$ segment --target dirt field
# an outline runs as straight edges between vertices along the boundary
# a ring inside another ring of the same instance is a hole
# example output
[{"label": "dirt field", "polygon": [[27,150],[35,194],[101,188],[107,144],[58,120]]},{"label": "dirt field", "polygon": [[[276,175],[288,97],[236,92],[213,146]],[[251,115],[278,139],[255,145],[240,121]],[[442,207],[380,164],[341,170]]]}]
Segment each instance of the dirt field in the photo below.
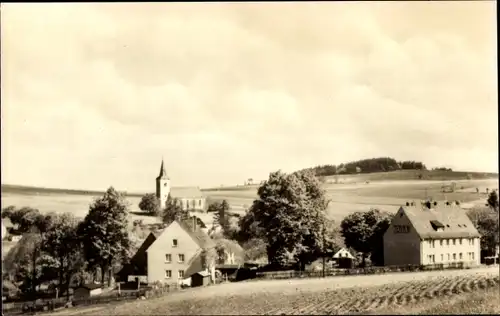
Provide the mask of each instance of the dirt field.
[{"label": "dirt field", "polygon": [[54,314],[61,315],[83,315],[104,314],[109,315],[198,314],[319,314],[357,312],[368,312],[380,310],[395,309],[438,297],[462,294],[499,286],[498,267],[466,270],[407,273],[399,273],[371,276],[334,277],[323,279],[281,280],[271,281],[255,281],[218,285],[205,288],[191,289],[159,298],[141,301],[136,301],[115,305],[104,306],[100,309],[93,307],[65,311]]}]

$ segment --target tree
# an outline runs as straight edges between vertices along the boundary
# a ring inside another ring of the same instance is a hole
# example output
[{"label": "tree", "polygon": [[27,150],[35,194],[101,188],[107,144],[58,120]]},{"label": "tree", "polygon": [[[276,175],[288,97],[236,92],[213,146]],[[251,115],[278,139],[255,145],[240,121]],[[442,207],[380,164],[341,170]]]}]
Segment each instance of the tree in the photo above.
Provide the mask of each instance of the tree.
[{"label": "tree", "polygon": [[138,206],[143,211],[147,213],[152,215],[156,215],[159,214],[160,210],[160,204],[155,194],[151,193],[149,194],[145,194],[142,198]]},{"label": "tree", "polygon": [[487,200],[487,205],[488,203],[489,207],[498,212],[499,208],[499,197],[496,190],[494,190],[490,192]]},{"label": "tree", "polygon": [[279,171],[270,174],[269,179],[262,184],[258,190],[259,198],[254,201],[246,218],[252,218],[257,222],[267,244],[267,252],[270,263],[280,266],[284,266],[294,262],[298,263],[302,266],[314,260],[323,247],[322,225],[325,220],[325,212],[327,204],[324,192],[319,182],[311,171],[302,171],[287,175]]},{"label": "tree", "polygon": [[179,200],[177,198],[173,198],[169,195],[167,199],[166,206],[164,210],[162,215],[162,219],[164,223],[169,224],[176,220],[180,221],[184,221],[189,219],[189,211],[185,209],[183,209],[181,204]]},{"label": "tree", "polygon": [[77,232],[78,222],[71,213],[64,213],[54,218],[54,222],[51,230],[45,234],[42,250],[52,258],[53,258],[53,267],[57,272],[59,283],[60,291],[63,292],[63,285],[66,285],[66,290],[68,293],[71,280],[74,274],[77,273],[84,264],[81,254],[81,240]]},{"label": "tree", "polygon": [[230,213],[229,215],[230,206],[226,200],[219,201],[213,203],[209,205],[209,210],[214,213],[214,219],[213,224],[215,230],[216,225],[217,226],[221,227],[223,234],[227,237],[232,234],[231,228]]},{"label": "tree", "polygon": [[467,215],[477,229],[481,236],[481,252],[486,256],[495,254],[495,250],[499,243],[499,229],[500,231],[499,222],[499,217],[498,212],[493,211],[491,208],[482,207],[484,208],[474,208],[468,211]]},{"label": "tree", "polygon": [[372,209],[368,212],[356,212],[345,217],[341,223],[341,232],[347,247],[351,247],[362,255],[362,266],[365,266],[367,257],[371,254],[379,264],[383,258],[383,253],[380,254],[383,249],[383,242],[382,238],[392,219],[392,215],[381,212],[376,209]]},{"label": "tree", "polygon": [[128,233],[128,204],[123,195],[118,192],[111,186],[106,192],[103,197],[96,199],[90,206],[89,212],[81,224],[79,225],[78,232],[82,237],[84,256],[91,269],[95,270],[98,266],[101,271],[101,282],[104,283],[106,271],[108,274],[108,285],[110,285],[112,273],[112,268],[116,262],[123,260],[127,260],[130,244]]}]

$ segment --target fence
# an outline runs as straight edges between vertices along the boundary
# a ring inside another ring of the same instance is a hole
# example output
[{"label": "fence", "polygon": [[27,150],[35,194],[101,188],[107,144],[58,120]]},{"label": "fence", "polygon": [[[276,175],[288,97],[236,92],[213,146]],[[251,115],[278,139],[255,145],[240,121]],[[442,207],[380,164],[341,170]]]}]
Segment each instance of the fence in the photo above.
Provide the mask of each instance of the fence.
[{"label": "fence", "polygon": [[39,299],[36,301],[5,303],[3,305],[3,310],[4,314],[9,315],[18,314],[24,312],[49,311],[63,307],[67,305],[74,306],[83,306],[99,304],[106,304],[114,302],[118,302],[128,300],[134,300],[141,297],[150,298],[163,296],[167,293],[178,291],[182,288],[176,284],[171,284],[161,285],[157,284],[152,287],[144,288],[133,291],[121,291],[121,293],[115,292],[84,299],[75,299],[71,295],[69,304],[66,297],[55,298],[46,300]]},{"label": "fence", "polygon": [[[459,269],[470,268],[469,264],[462,262],[456,262],[458,263],[426,265],[416,265],[394,266],[360,268],[346,269],[332,269],[330,268],[325,270],[325,277],[353,275],[359,275],[380,274],[398,272],[406,272],[427,271],[451,269]],[[323,271],[303,271],[289,270],[286,271],[256,272],[256,279],[280,279],[303,278],[318,278],[323,276]]]}]

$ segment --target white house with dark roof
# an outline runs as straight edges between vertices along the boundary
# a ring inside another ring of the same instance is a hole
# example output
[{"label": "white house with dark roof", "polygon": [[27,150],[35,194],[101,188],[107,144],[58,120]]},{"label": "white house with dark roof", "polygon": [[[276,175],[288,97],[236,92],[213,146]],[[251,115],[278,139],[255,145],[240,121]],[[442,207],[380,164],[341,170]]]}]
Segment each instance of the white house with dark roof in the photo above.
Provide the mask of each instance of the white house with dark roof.
[{"label": "white house with dark roof", "polygon": [[430,209],[424,206],[402,206],[395,215],[383,238],[384,250],[384,266],[413,264],[418,265],[445,264],[462,262],[468,265],[480,265],[480,235],[466,214],[464,210],[455,205],[443,204],[432,205]]},{"label": "white house with dark roof", "polygon": [[170,193],[171,198],[177,198],[183,209],[187,209],[192,210],[201,211],[205,210],[206,198],[198,187],[171,187],[171,181],[165,170],[164,163],[162,159],[159,176],[156,179],[156,195],[160,202],[161,207],[164,208],[166,204],[169,195]]}]

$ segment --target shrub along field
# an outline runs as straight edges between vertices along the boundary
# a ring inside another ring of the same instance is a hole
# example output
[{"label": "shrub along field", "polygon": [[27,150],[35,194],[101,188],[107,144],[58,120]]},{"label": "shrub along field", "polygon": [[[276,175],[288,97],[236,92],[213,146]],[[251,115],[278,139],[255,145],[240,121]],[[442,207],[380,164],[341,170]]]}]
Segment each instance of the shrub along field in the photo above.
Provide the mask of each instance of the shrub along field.
[{"label": "shrub along field", "polygon": [[[367,276],[286,281],[255,281],[243,283],[229,284],[192,289],[155,299],[126,303],[121,305],[105,306],[101,309],[67,311],[74,315],[91,315],[96,313],[110,315],[131,315],[172,314],[179,315],[222,314],[321,314],[378,313],[384,312],[399,313],[419,305],[426,306],[438,298],[447,302],[456,297],[463,299],[470,297],[477,299],[477,293],[483,293],[489,289],[498,292],[500,282],[497,269],[485,269],[438,272],[428,272],[393,275]],[[498,310],[498,303],[489,307]]]}]

